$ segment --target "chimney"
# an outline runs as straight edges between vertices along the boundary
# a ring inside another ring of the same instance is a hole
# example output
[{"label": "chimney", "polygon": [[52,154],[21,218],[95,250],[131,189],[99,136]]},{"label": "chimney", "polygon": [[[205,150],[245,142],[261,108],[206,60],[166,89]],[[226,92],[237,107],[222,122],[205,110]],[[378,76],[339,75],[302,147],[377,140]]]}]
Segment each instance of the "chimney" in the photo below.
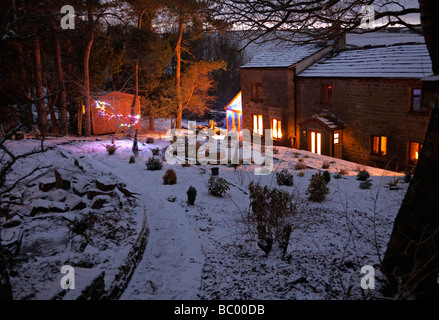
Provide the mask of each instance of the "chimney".
[{"label": "chimney", "polygon": [[346,47],[346,34],[343,30],[341,26],[340,22],[335,22],[332,28],[331,33],[331,37],[333,41],[333,48],[335,51],[339,51],[345,49]]}]

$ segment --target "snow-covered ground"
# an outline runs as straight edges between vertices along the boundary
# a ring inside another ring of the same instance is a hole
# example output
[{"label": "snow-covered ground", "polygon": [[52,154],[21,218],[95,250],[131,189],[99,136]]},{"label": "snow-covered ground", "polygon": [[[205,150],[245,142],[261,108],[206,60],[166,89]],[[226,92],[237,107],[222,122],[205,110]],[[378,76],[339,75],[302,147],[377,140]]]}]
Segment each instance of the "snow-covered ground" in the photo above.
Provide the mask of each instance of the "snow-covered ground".
[{"label": "snow-covered ground", "polygon": [[[380,296],[383,278],[378,269],[391,233],[394,220],[408,185],[402,182],[402,174],[364,166],[299,150],[277,147],[273,173],[263,176],[254,175],[255,164],[238,166],[236,169],[228,165],[193,165],[186,167],[164,163],[164,167],[157,171],[146,171],[145,161],[151,156],[153,148],[166,146],[170,143],[163,140],[165,132],[159,125],[158,131],[139,135],[139,153],[135,163],[128,163],[132,152],[132,139],[120,136],[116,143],[119,148],[114,155],[109,155],[103,145],[110,143],[110,136],[103,136],[101,141],[90,139],[63,138],[46,142],[57,145],[56,151],[76,157],[87,166],[87,171],[107,175],[125,184],[128,190],[140,194],[137,199],[145,205],[150,233],[145,253],[121,299],[145,300],[230,299],[277,300],[296,299],[361,299]],[[265,254],[257,245],[257,235],[245,220],[250,204],[248,186],[251,181],[278,188],[293,194],[298,210],[293,219],[292,231],[285,259]],[[305,193],[312,175],[322,169],[323,161],[329,161],[332,179],[328,184],[330,192],[322,203],[309,202]],[[230,183],[230,189],[224,197],[216,197],[209,194],[206,185],[213,167],[219,167],[219,175]],[[117,245],[105,246],[106,259],[99,260],[100,268],[111,270],[126,250]],[[361,289],[361,268],[364,264],[376,267],[376,289],[369,291]],[[286,169],[294,175],[294,186],[277,186],[275,172]],[[369,190],[360,189],[355,175],[361,169],[370,171],[372,186]],[[24,291],[29,280],[16,271],[11,278],[16,293]],[[123,230],[139,230],[142,210],[136,210],[136,217],[130,216]],[[38,270],[41,279],[54,279],[46,274],[60,268],[45,261]],[[166,170],[171,168],[177,173],[177,184],[164,186],[162,178]],[[191,185],[197,189],[195,205],[188,205],[186,192]],[[11,142],[16,150],[25,151],[32,139]],[[50,226],[46,226],[45,243],[57,240],[57,233],[51,233]],[[307,166],[301,177],[294,168],[300,158]],[[385,184],[399,177],[398,190],[390,190]],[[38,162],[27,165],[42,165],[46,163],[45,154],[40,154]],[[66,263],[66,257],[57,256],[56,251],[51,260]],[[341,170],[348,172],[339,179],[333,177]],[[68,261],[73,267],[82,256],[76,255],[76,260]],[[129,246],[131,237],[125,236],[124,245]],[[146,143],[146,137],[154,137],[154,143]],[[36,255],[32,266],[37,266],[40,258]],[[115,226],[120,229],[123,221],[118,219]],[[64,161],[62,157],[55,160],[52,155],[51,162]],[[49,298],[36,295],[25,298]]]}]

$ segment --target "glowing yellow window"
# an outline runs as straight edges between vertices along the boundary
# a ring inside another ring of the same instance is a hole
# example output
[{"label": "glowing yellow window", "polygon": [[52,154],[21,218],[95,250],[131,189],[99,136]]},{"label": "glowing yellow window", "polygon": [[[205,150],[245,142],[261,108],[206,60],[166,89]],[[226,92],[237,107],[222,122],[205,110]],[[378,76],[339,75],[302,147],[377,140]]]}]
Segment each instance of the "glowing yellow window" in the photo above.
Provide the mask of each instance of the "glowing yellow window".
[{"label": "glowing yellow window", "polygon": [[374,155],[381,156],[385,156],[387,153],[387,137],[383,136],[372,136],[372,147],[371,154]]},{"label": "glowing yellow window", "polygon": [[272,119],[272,135],[273,139],[280,139],[282,138],[281,121],[277,119]]},{"label": "glowing yellow window", "polygon": [[334,144],[339,144],[340,142],[340,134],[338,133],[334,133]]},{"label": "glowing yellow window", "polygon": [[422,148],[422,144],[420,143],[414,142],[410,142],[409,145],[409,159],[410,163],[417,164],[419,158],[419,154]]},{"label": "glowing yellow window", "polygon": [[321,137],[321,133],[312,131],[311,132],[310,140],[311,144],[311,149],[310,151],[314,153],[321,154],[321,145],[322,141]]},{"label": "glowing yellow window", "polygon": [[262,135],[263,133],[263,119],[262,115],[253,115],[253,132]]}]

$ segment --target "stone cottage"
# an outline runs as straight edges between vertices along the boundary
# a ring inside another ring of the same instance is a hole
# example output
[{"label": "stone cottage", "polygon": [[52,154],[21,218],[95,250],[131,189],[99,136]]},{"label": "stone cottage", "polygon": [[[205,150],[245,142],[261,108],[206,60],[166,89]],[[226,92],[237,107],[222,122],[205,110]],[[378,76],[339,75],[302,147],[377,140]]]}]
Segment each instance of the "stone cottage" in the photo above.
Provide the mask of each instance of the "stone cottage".
[{"label": "stone cottage", "polygon": [[331,46],[322,47],[311,45],[281,48],[255,57],[241,68],[242,111],[243,127],[263,135],[263,129],[272,129],[274,144],[288,146],[313,152],[373,166],[395,170],[402,170],[416,165],[419,153],[429,121],[429,112],[422,105],[422,79],[432,74],[431,61],[425,43],[404,43],[398,44],[336,49]]}]

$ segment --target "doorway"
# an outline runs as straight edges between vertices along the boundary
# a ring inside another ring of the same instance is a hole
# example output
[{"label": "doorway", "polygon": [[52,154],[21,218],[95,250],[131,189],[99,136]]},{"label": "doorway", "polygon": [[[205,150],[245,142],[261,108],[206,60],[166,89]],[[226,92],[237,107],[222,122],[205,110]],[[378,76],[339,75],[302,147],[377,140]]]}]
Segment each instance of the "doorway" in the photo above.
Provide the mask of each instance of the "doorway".
[{"label": "doorway", "polygon": [[320,132],[312,131],[310,133],[310,140],[311,152],[321,155],[321,147],[322,139],[321,134]]}]

